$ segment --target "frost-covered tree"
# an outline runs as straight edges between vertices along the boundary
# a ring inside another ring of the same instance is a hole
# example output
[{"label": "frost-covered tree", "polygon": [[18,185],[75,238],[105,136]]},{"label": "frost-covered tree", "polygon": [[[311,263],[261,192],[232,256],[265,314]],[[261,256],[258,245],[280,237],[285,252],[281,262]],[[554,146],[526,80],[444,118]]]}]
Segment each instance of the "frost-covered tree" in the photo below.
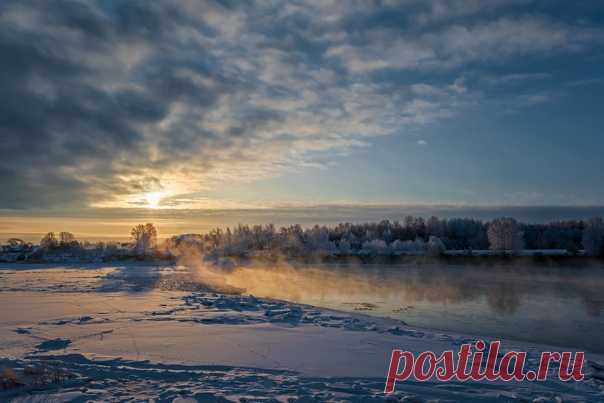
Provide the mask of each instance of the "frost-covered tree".
[{"label": "frost-covered tree", "polygon": [[586,255],[591,256],[595,256],[604,255],[604,222],[600,216],[587,221],[582,237],[582,242]]},{"label": "frost-covered tree", "polygon": [[78,242],[73,234],[69,232],[60,232],[59,235],[59,245],[63,248],[72,248],[76,249],[80,247],[79,243]]},{"label": "frost-covered tree", "polygon": [[330,254],[335,252],[335,244],[329,240],[329,232],[328,228],[315,225],[314,227],[309,230],[305,231],[304,237],[307,251],[314,253],[326,254]]},{"label": "frost-covered tree", "polygon": [[156,247],[157,239],[157,231],[153,224],[148,223],[146,224],[140,224],[132,228],[131,235],[135,242],[135,250],[138,255],[144,255],[146,254]]},{"label": "frost-covered tree", "polygon": [[59,241],[62,245],[64,244],[68,244],[74,241],[75,241],[75,237],[72,233],[68,232],[60,232],[59,237]]},{"label": "frost-covered tree", "polygon": [[426,229],[427,233],[434,236],[441,237],[444,235],[445,228],[445,223],[434,216],[431,216],[426,222]]},{"label": "frost-covered tree", "polygon": [[281,240],[282,250],[286,255],[295,256],[299,256],[303,253],[304,247],[304,231],[300,225],[296,224],[288,227],[281,228],[280,235]]},{"label": "frost-covered tree", "polygon": [[28,251],[32,249],[32,244],[28,243],[21,239],[17,238],[9,238],[6,245],[0,246],[0,252],[8,252],[12,253],[19,252],[24,252]]},{"label": "frost-covered tree", "polygon": [[495,250],[506,250],[517,251],[524,248],[523,234],[516,220],[512,218],[498,218],[491,222],[488,227],[487,234],[490,245],[490,249]]},{"label": "frost-covered tree", "polygon": [[338,244],[338,252],[342,255],[349,255],[351,252],[352,251],[350,242],[346,239],[342,239]]},{"label": "frost-covered tree", "polygon": [[57,247],[58,244],[57,239],[54,233],[55,232],[49,232],[41,239],[40,243],[40,247],[44,249],[51,249]]},{"label": "frost-covered tree", "polygon": [[[580,248],[582,233],[586,223],[579,221],[563,221],[546,224],[520,224],[509,218],[498,219],[488,224],[476,219],[464,218],[439,219],[433,216],[426,220],[409,216],[401,222],[384,220],[378,222],[358,223],[340,223],[333,227],[319,226],[304,228],[299,225],[291,225],[277,229],[272,225],[240,225],[234,228],[214,229],[204,234],[195,234],[195,248],[198,252],[208,256],[259,256],[263,255],[297,257],[311,255],[328,255],[385,254],[437,254],[446,249],[484,249],[489,247],[489,242],[493,250],[515,250],[522,249],[525,241],[529,249],[563,249],[576,250]],[[169,252],[172,246],[183,245],[183,239],[177,237],[170,240],[164,249]],[[149,247],[139,243],[138,248],[141,252]]]},{"label": "frost-covered tree", "polygon": [[10,249],[17,250],[24,248],[26,244],[22,239],[14,238],[10,238],[9,240],[8,238],[7,244]]},{"label": "frost-covered tree", "polygon": [[445,245],[444,244],[441,239],[435,236],[430,236],[428,241],[426,245],[426,253],[429,255],[434,256],[438,256],[444,253],[446,249]]},{"label": "frost-covered tree", "polygon": [[426,245],[421,239],[417,239],[413,241],[408,240],[406,241],[396,240],[390,244],[390,249],[396,254],[403,254],[408,253],[415,254],[424,252]]},{"label": "frost-covered tree", "polygon": [[390,250],[388,246],[385,241],[378,239],[373,239],[375,240],[366,241],[363,243],[361,252],[364,254],[375,255],[386,255],[390,253]]}]

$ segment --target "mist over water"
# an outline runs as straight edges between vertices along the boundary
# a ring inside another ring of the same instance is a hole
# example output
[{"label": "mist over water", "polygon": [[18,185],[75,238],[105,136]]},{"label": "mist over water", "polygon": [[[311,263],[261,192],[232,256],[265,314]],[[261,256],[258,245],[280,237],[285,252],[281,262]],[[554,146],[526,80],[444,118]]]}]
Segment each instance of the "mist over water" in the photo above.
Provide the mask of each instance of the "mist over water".
[{"label": "mist over water", "polygon": [[197,281],[208,282],[216,286],[242,290],[246,294],[279,299],[340,310],[400,319],[413,326],[493,337],[502,337],[600,352],[604,352],[604,341],[600,338],[604,331],[604,268],[601,264],[588,267],[556,266],[533,264],[512,264],[491,266],[413,263],[396,265],[345,264],[318,265],[294,264],[281,260],[275,263],[253,262],[244,266],[219,268],[203,264],[193,265]]}]

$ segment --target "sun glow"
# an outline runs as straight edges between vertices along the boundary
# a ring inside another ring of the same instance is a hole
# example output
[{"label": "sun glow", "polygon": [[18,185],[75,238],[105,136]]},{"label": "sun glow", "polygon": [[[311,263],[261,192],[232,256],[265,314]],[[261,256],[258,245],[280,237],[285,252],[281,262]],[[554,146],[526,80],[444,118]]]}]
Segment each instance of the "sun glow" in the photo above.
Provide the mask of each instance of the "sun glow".
[{"label": "sun glow", "polygon": [[159,207],[159,204],[161,200],[161,193],[159,192],[150,192],[145,195],[145,196],[147,203],[147,208],[155,209]]}]

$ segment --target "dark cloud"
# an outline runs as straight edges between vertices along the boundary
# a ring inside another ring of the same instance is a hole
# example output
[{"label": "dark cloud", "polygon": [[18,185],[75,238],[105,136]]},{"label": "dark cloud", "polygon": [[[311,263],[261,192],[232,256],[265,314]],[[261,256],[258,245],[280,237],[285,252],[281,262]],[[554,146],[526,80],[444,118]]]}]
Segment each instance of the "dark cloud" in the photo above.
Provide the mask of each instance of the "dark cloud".
[{"label": "dark cloud", "polygon": [[[176,68],[186,66],[170,59],[129,72],[120,72],[130,50],[136,51],[137,46],[154,48],[152,55],[158,59],[157,49],[165,32],[178,23],[176,13],[147,2],[122,2],[109,11],[88,3],[10,2],[2,6],[4,20],[0,29],[0,50],[3,60],[0,76],[2,99],[0,106],[0,127],[3,145],[0,154],[1,182],[12,191],[0,196],[0,206],[9,208],[52,207],[59,205],[85,205],[95,200],[99,195],[92,185],[102,182],[104,191],[122,188],[123,182],[114,178],[120,174],[120,168],[126,171],[136,170],[136,162],[142,162],[147,158],[145,125],[153,125],[165,118],[172,102],[188,102],[204,107],[214,103],[218,95],[211,90],[195,84],[189,79],[171,74]],[[208,73],[200,64],[194,66],[197,74]],[[146,187],[133,182],[132,192]],[[119,54],[119,46],[125,46],[123,54]],[[122,168],[113,165],[124,160]]]}]

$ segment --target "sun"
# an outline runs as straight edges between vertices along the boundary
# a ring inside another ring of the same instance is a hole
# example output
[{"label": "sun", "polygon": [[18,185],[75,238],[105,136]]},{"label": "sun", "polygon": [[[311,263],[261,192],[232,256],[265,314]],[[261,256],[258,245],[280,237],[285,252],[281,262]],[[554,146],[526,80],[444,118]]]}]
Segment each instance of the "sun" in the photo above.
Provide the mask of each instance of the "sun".
[{"label": "sun", "polygon": [[149,192],[151,193],[146,193],[145,197],[147,202],[147,208],[155,209],[159,207],[159,204],[161,200],[161,193],[159,192]]}]

